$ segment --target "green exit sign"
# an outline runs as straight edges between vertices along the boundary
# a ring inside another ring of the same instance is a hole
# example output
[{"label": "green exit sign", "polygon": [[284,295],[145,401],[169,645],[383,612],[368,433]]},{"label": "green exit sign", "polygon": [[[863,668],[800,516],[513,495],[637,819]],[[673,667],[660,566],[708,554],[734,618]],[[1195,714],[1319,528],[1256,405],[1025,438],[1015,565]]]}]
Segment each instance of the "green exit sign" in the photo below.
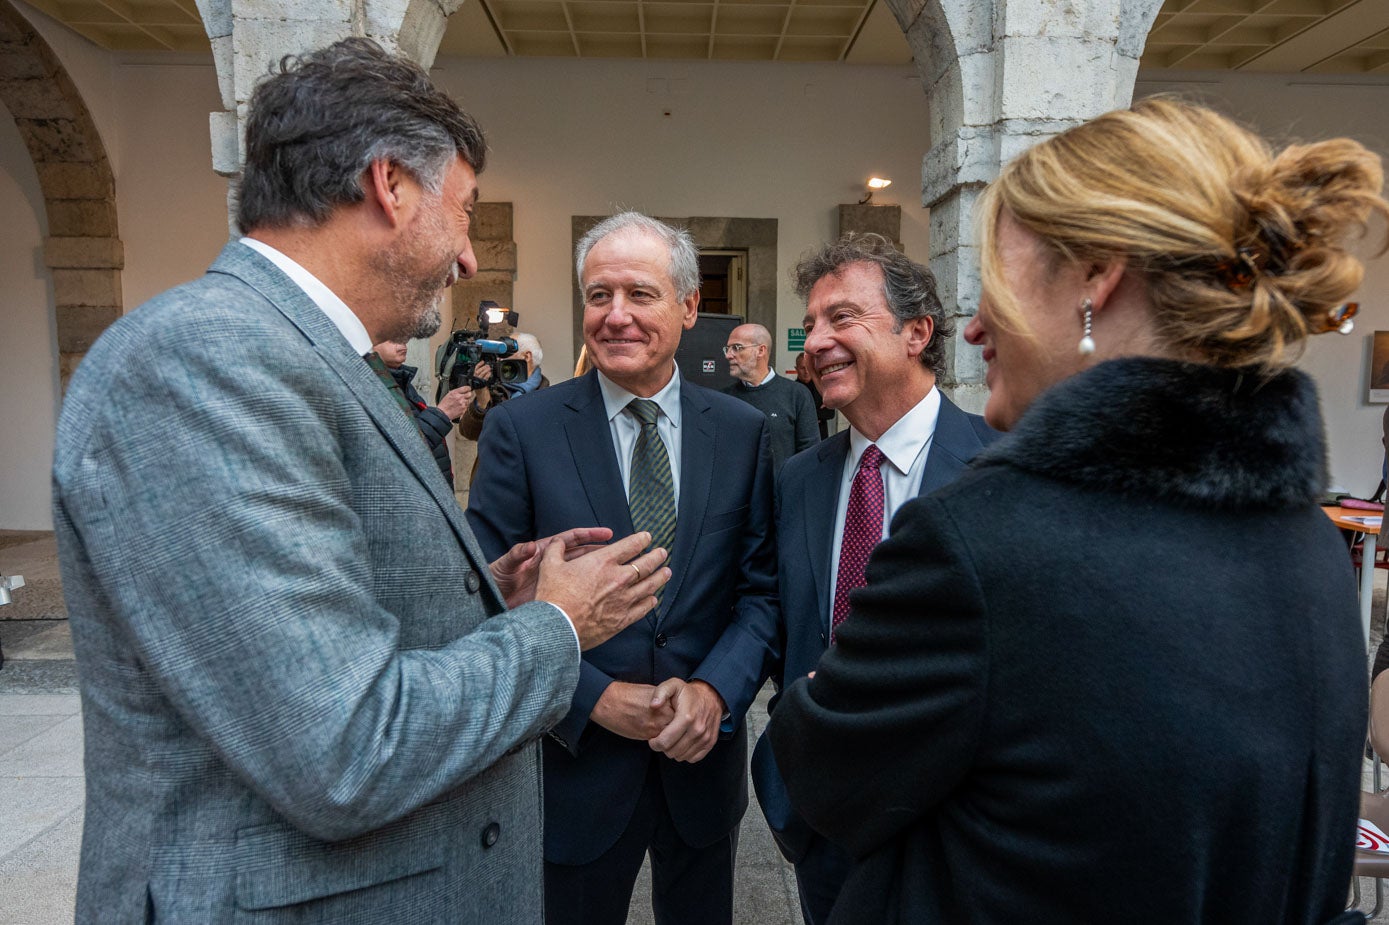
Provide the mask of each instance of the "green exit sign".
[{"label": "green exit sign", "polygon": [[787,334],[787,351],[803,351],[806,337],[806,332],[804,328],[789,328]]}]

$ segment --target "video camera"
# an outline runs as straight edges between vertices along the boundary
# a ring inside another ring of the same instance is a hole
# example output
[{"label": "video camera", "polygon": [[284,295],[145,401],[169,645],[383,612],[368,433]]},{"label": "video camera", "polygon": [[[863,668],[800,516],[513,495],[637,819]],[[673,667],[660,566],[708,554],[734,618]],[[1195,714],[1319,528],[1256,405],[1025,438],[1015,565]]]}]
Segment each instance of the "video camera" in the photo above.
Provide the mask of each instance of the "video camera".
[{"label": "video camera", "polygon": [[[440,346],[436,358],[438,377],[437,401],[447,392],[465,386],[478,389],[495,384],[511,389],[529,378],[528,364],[522,359],[507,359],[518,351],[517,342],[508,336],[489,340],[488,333],[491,324],[507,323],[513,327],[519,322],[519,313],[502,307],[492,300],[480,301],[476,330],[455,330],[447,342]],[[488,363],[494,372],[490,380],[478,378],[474,373],[478,363]]]}]

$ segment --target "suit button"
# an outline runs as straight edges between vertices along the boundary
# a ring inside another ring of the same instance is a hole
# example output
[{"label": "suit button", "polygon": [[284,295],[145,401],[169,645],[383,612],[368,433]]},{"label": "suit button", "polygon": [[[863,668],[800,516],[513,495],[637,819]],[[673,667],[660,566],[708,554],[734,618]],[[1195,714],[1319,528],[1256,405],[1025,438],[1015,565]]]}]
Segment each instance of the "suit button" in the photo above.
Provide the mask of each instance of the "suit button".
[{"label": "suit button", "polygon": [[490,848],[495,845],[499,838],[500,832],[500,825],[495,822],[491,822],[482,830],[481,842],[484,849]]},{"label": "suit button", "polygon": [[663,633],[658,633],[654,639],[654,643],[657,648],[664,648],[667,644],[667,636]]},{"label": "suit button", "polygon": [[480,587],[480,580],[477,573],[473,570],[469,569],[465,574],[464,579],[464,584],[466,591],[470,594],[476,594]]}]

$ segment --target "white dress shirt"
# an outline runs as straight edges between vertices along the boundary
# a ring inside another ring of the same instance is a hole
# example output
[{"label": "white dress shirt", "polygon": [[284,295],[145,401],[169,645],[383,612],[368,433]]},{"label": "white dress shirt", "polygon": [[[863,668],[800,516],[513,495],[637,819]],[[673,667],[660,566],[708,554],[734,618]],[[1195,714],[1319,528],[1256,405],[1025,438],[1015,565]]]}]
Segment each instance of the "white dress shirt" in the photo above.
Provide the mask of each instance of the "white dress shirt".
[{"label": "white dress shirt", "polygon": [[[631,458],[641,426],[640,420],[623,411],[632,400],[639,397],[618,385],[598,370],[597,375],[624,488],[630,501]],[[682,414],[680,396],[680,377],[673,362],[670,382],[649,399],[658,404],[661,412],[657,420],[658,433],[667,451],[677,513],[679,509],[681,443],[680,430]]]},{"label": "white dress shirt", "polygon": [[250,237],[242,237],[239,242],[252,248],[264,256],[283,272],[317,305],[339,330],[358,355],[364,355],[372,350],[373,344],[369,334],[360,320],[346,303],[311,273],[295,261],[270,245]]},{"label": "white dress shirt", "polygon": [[[290,278],[329,319],[345,338],[357,354],[364,355],[373,349],[371,337],[360,320],[346,303],[311,273],[295,261],[270,245],[250,237],[241,237],[240,242],[262,254]],[[565,619],[573,634],[576,648],[581,653],[581,646],[577,632],[569,615],[560,607],[550,602],[542,602],[554,607]]]},{"label": "white dress shirt", "polygon": [[830,578],[829,601],[834,600],[849,495],[860,458],[870,444],[875,444],[886,458],[880,469],[884,485],[884,517],[881,534],[886,537],[891,518],[902,505],[918,495],[940,408],[940,393],[933,386],[924,398],[895,423],[876,441],[871,441],[851,426],[849,450],[842,471],[834,524]]}]

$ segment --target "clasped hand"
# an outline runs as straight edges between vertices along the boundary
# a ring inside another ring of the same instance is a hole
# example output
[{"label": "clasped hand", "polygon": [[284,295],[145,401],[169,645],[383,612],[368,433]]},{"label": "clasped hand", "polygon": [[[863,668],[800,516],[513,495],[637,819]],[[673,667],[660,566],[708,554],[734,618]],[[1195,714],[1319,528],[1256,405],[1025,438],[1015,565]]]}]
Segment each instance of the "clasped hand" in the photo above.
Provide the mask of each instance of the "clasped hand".
[{"label": "clasped hand", "polygon": [[725,705],[720,695],[707,683],[699,680],[687,682],[679,678],[671,678],[655,686],[644,684],[615,681],[605,689],[592,713],[593,720],[616,734],[629,738],[647,741],[652,750],[662,753],[673,760],[694,763],[705,757],[717,741]]}]

